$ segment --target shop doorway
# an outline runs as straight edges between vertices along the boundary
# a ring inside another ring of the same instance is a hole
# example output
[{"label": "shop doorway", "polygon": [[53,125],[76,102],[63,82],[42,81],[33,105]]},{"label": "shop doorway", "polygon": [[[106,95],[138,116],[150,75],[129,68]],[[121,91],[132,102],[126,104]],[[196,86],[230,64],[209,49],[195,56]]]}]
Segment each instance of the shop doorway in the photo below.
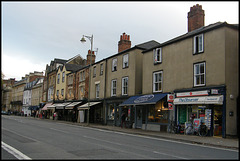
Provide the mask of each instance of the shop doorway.
[{"label": "shop doorway", "polygon": [[142,128],[142,108],[140,107],[136,107],[136,128]]},{"label": "shop doorway", "polygon": [[222,134],[222,106],[219,106],[215,105],[214,108],[214,123],[213,121],[214,129],[214,136],[220,136],[221,138]]}]

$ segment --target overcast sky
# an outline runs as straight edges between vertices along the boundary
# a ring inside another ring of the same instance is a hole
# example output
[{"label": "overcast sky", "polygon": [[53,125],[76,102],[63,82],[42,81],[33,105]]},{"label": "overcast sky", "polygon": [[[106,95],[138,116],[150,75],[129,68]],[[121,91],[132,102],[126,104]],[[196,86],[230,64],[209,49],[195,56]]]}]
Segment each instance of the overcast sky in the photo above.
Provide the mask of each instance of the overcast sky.
[{"label": "overcast sky", "polygon": [[152,40],[162,43],[183,34],[187,33],[187,14],[193,5],[200,4],[205,12],[205,26],[218,22],[226,22],[230,24],[239,24],[239,1],[233,1],[221,2],[214,1],[210,2],[202,1],[162,2],[158,1],[146,2],[141,1],[125,2],[86,2],[54,2],[33,2],[29,1],[25,2],[20,2],[2,1],[1,26],[2,44],[1,59],[2,71],[5,76],[4,79],[15,78],[19,80],[26,74],[36,71],[44,71],[46,67],[54,58],[69,59],[79,54],[86,59],[87,51],[91,47],[88,38],[85,44],[80,42],[82,35],[93,36],[93,49],[98,48],[96,59],[98,61],[117,53],[120,35],[124,32],[130,36],[132,47],[139,44]]}]

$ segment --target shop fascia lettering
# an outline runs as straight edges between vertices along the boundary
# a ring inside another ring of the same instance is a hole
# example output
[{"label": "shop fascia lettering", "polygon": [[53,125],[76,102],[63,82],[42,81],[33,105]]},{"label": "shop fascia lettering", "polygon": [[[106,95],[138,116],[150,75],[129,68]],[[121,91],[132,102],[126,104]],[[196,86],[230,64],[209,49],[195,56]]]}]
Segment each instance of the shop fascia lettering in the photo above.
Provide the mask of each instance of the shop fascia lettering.
[{"label": "shop fascia lettering", "polygon": [[179,102],[199,102],[199,99],[201,98],[179,98]]},{"label": "shop fascia lettering", "polygon": [[134,100],[134,103],[141,103],[146,102],[154,98],[154,95],[152,94],[150,95],[145,95],[138,98]]}]

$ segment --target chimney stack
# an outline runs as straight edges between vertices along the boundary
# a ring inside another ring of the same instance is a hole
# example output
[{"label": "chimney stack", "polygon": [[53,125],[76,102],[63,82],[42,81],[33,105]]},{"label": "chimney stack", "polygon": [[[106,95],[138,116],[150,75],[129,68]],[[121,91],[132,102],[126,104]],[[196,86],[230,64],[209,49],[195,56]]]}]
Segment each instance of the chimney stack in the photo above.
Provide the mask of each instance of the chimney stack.
[{"label": "chimney stack", "polygon": [[190,8],[190,12],[188,12],[188,32],[190,32],[194,30],[204,26],[204,19],[205,13],[204,15],[204,10],[202,10],[202,6],[198,4],[194,5],[194,6]]},{"label": "chimney stack", "polygon": [[[96,57],[94,53],[94,51],[92,51],[92,56],[91,54],[91,50],[88,50],[87,61],[87,65],[89,65],[91,61],[91,64],[95,63],[95,59]],[[91,55],[92,57],[92,62],[91,59]]]},{"label": "chimney stack", "polygon": [[118,43],[118,52],[121,52],[127,49],[131,48],[131,46],[130,35],[126,35],[124,32],[120,37],[120,41]]}]

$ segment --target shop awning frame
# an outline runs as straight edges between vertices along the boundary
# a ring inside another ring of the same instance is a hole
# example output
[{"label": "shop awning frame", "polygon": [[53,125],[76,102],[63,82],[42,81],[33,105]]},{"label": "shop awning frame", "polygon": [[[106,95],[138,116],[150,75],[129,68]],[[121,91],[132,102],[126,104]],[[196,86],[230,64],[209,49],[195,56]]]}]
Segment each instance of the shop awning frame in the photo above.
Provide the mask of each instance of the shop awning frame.
[{"label": "shop awning frame", "polygon": [[165,97],[166,97],[168,93],[163,93],[159,94],[153,94],[145,95],[137,96],[133,96],[128,99],[118,106],[123,106],[138,105],[156,104],[157,102],[161,100]]},{"label": "shop awning frame", "polygon": [[90,104],[88,107],[88,103],[86,103],[78,107],[78,110],[88,109],[89,106],[90,106],[90,107],[100,103],[102,102],[90,102]]},{"label": "shop awning frame", "polygon": [[78,102],[73,102],[69,104],[64,108],[66,109],[72,109],[76,106],[82,103],[82,101]]}]

